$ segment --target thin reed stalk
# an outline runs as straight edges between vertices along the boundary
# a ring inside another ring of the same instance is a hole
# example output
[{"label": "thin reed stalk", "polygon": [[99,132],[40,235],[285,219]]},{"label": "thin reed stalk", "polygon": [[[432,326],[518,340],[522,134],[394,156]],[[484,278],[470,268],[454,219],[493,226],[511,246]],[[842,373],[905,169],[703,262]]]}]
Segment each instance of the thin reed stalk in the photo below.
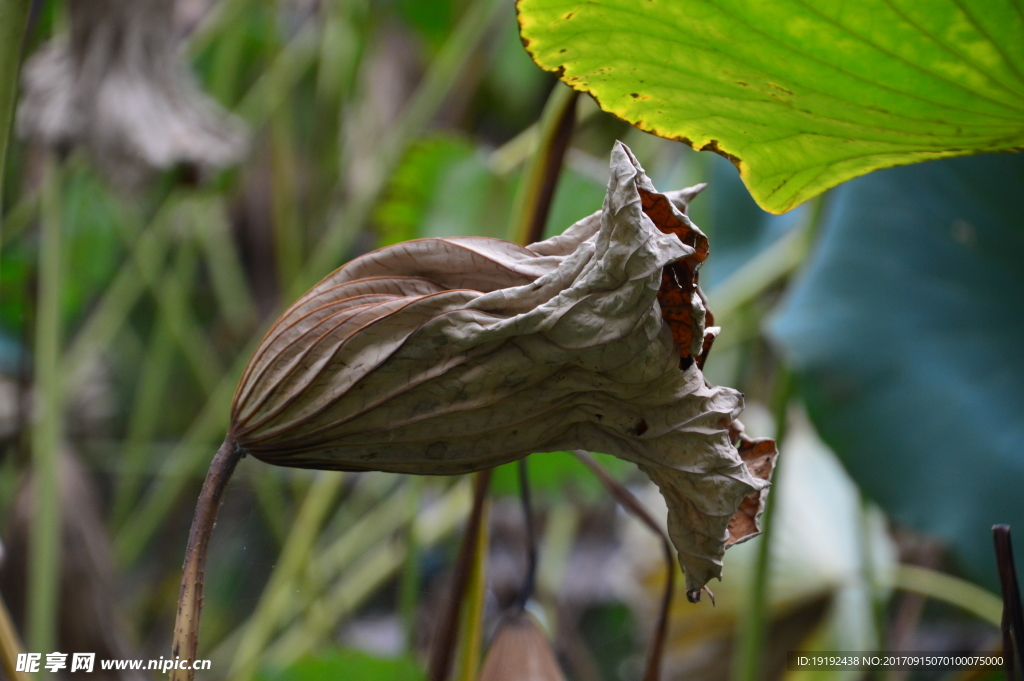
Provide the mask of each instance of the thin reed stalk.
[{"label": "thin reed stalk", "polygon": [[449,676],[454,655],[463,602],[469,582],[472,565],[477,552],[480,538],[480,527],[484,519],[487,494],[493,471],[489,469],[474,474],[474,492],[472,508],[453,572],[451,586],[444,610],[435,629],[427,675],[430,681],[446,681]]},{"label": "thin reed stalk", "polygon": [[5,162],[16,103],[18,87],[18,77],[22,54],[23,37],[26,29],[30,4],[29,0],[0,0],[0,232],[2,232],[3,204],[3,185]]},{"label": "thin reed stalk", "polygon": [[306,566],[314,544],[328,514],[341,489],[343,474],[337,472],[323,471],[318,473],[316,480],[306,495],[270,579],[265,587],[259,603],[244,632],[228,676],[236,681],[247,681],[255,674],[260,656],[274,632],[276,624],[294,596],[294,586]]},{"label": "thin reed stalk", "polygon": [[[666,570],[666,583],[657,619],[649,646],[643,681],[658,681],[661,677],[661,667],[668,631],[669,615],[674,592],[675,570],[676,565],[673,548],[668,536],[658,523],[631,492],[611,477],[590,453],[582,450],[574,450],[574,455],[590,469],[623,508],[650,529],[661,541]],[[700,589],[693,593],[687,593],[688,598],[692,603],[700,600]],[[714,602],[712,593],[705,587],[711,597]]]},{"label": "thin reed stalk", "polygon": [[510,220],[509,238],[518,243],[526,245],[542,240],[565,154],[570,143],[575,125],[578,92],[558,82],[549,96],[538,125],[537,146],[526,167],[515,197]]},{"label": "thin reed stalk", "polygon": [[60,166],[52,156],[48,160],[43,183],[38,286],[34,351],[35,355],[32,421],[33,510],[28,569],[27,639],[31,650],[54,650],[56,646],[58,602],[60,592],[61,534],[59,475],[59,450],[62,432],[62,383],[59,368],[61,336],[62,239]]},{"label": "thin reed stalk", "polygon": [[[759,541],[749,596],[741,616],[734,658],[732,678],[736,681],[756,681],[763,675],[763,656],[769,613],[769,583],[771,564],[771,548],[774,531],[773,522],[778,501],[778,494],[769,494],[761,521],[762,532]],[[775,443],[780,452],[786,438],[788,425],[787,412],[794,390],[793,376],[787,369],[779,367],[773,399],[773,408],[775,424]],[[780,457],[776,464],[773,476],[778,478]]]}]

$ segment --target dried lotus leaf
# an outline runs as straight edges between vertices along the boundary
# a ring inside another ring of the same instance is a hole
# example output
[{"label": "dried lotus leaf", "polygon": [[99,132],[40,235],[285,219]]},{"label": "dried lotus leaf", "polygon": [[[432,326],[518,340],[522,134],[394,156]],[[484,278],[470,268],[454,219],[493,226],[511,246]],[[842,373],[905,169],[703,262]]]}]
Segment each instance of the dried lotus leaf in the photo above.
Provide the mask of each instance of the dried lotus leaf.
[{"label": "dried lotus leaf", "polygon": [[[668,505],[668,529],[692,595],[721,573],[724,549],[755,534],[776,453],[773,441],[746,439],[736,418],[742,409],[742,395],[731,388],[709,386],[700,370],[716,333],[698,285],[699,266],[707,256],[707,240],[685,215],[686,204],[702,187],[659,194],[629,150],[619,142],[612,151],[610,184],[602,209],[573,225],[560,236],[526,247],[488,238],[425,239],[397,244],[356,259],[325,278],[284,313],[257,348],[236,390],[228,435],[211,466],[190,532],[172,654],[193,660],[198,646],[198,625],[206,551],[220,498],[235,464],[246,453],[277,466],[451,476],[486,469],[535,453],[568,450],[600,451],[636,463],[657,485]],[[172,681],[190,677],[174,671]]]},{"label": "dried lotus leaf", "polygon": [[538,452],[584,449],[607,453],[635,462],[658,484],[670,508],[669,529],[692,591],[720,574],[725,547],[755,533],[775,450],[770,441],[758,445],[759,458],[747,460],[733,443],[743,396],[729,388],[709,386],[693,360],[705,352],[707,312],[698,288],[698,271],[708,252],[707,239],[684,214],[686,203],[698,190],[658,194],[629,150],[619,143],[613,151],[609,190],[602,210],[576,223],[561,236],[527,247],[489,238],[426,239],[397,244],[356,259],[327,277],[282,315],[255,354],[236,392],[229,438],[243,450],[268,463],[294,467],[446,475],[482,470]]}]

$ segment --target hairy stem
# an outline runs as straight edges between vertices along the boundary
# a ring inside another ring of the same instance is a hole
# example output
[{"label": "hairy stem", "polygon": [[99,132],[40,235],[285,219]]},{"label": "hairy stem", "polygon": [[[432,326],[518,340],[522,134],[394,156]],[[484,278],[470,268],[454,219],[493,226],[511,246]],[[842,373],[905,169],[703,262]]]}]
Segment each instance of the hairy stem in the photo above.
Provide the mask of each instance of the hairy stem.
[{"label": "hairy stem", "polygon": [[[242,451],[229,439],[225,439],[212,461],[199,497],[187,545],[173,639],[171,656],[191,661],[196,659],[203,594],[204,575],[209,545],[224,490],[238,462],[242,456]],[[170,681],[191,681],[194,677],[193,670],[171,670]]]}]

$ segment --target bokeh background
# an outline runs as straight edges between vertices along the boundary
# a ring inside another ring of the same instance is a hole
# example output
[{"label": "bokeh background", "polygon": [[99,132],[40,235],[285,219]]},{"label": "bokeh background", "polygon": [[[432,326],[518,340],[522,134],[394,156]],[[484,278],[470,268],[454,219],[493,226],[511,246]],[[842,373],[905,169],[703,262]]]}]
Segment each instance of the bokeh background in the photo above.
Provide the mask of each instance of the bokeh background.
[{"label": "bokeh background", "polygon": [[[17,118],[3,171],[0,289],[0,512],[3,528],[2,594],[29,650],[89,650],[102,657],[157,658],[168,653],[186,535],[205,469],[224,433],[232,390],[255,343],[283,308],[330,270],[374,248],[413,238],[464,235],[510,238],[510,216],[521,176],[536,146],[539,118],[557,80],[534,65],[520,43],[511,0],[102,0],[41,0],[30,5]],[[1000,601],[989,527],[1001,521],[1024,529],[1024,209],[1024,163],[1015,155],[973,157],[880,171],[848,183],[783,216],[758,209],[728,160],[632,129],[583,96],[546,229],[550,237],[601,207],[611,143],[625,141],[662,191],[707,182],[690,213],[712,244],[701,280],[722,331],[706,368],[707,379],[745,392],[747,432],[781,439],[768,535],[729,550],[715,604],[674,601],[664,670],[666,679],[862,678],[862,672],[787,672],[785,654],[791,650],[997,651]],[[243,459],[225,497],[208,566],[201,657],[213,659],[209,679],[419,679],[470,504],[469,480],[286,470]],[[627,681],[639,679],[665,576],[658,540],[622,510],[586,468],[566,452],[529,457],[540,549],[537,591],[531,605],[570,680]],[[491,493],[484,607],[486,634],[514,599],[526,565],[525,532],[515,467],[497,469]],[[599,461],[662,519],[660,496],[634,467],[603,456]],[[981,678],[968,672],[938,671],[886,678]],[[44,508],[60,521],[32,522]]]}]

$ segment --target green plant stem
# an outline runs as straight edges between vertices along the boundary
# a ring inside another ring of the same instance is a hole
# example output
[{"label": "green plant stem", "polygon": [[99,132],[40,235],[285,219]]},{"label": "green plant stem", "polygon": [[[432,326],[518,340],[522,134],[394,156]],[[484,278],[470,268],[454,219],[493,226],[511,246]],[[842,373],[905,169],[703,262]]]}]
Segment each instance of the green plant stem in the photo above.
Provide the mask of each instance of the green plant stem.
[{"label": "green plant stem", "polygon": [[60,579],[61,518],[59,479],[59,454],[62,426],[61,378],[59,373],[62,269],[60,183],[60,169],[52,156],[47,163],[44,180],[40,242],[38,299],[37,303],[32,427],[33,511],[28,567],[27,639],[31,650],[50,651],[55,649]]},{"label": "green plant stem", "polygon": [[23,42],[30,4],[29,0],[0,0],[0,233],[2,233],[3,201],[3,188],[6,154],[8,149],[16,103]]},{"label": "green plant stem", "polygon": [[483,639],[483,619],[486,596],[486,568],[489,543],[489,521],[490,503],[485,499],[481,522],[477,529],[477,538],[465,595],[463,599],[459,635],[459,654],[456,662],[455,677],[456,681],[475,681],[479,671]]},{"label": "green plant stem", "polygon": [[254,467],[247,468],[249,482],[256,496],[264,519],[272,536],[277,542],[278,546],[283,546],[286,541],[293,514],[289,504],[284,484],[277,469],[272,467]]},{"label": "green plant stem", "polygon": [[0,663],[7,679],[11,681],[29,681],[30,677],[27,673],[17,671],[17,656],[25,651],[17,631],[14,625],[5,602],[0,597]]},{"label": "green plant stem", "polygon": [[518,186],[510,219],[509,238],[516,243],[527,245],[542,239],[565,153],[572,135],[576,114],[576,105],[579,93],[559,82],[551,92],[540,119],[535,148]]},{"label": "green plant stem", "polygon": [[296,164],[291,115],[291,110],[284,106],[272,116],[269,124],[273,230],[275,261],[280,290],[284,290],[287,285],[298,277],[302,268],[302,252],[303,248],[295,184]]},{"label": "green plant stem", "polygon": [[[762,530],[746,607],[741,616],[735,652],[732,677],[733,681],[756,681],[763,676],[763,656],[769,613],[769,582],[771,566],[771,549],[774,530],[773,523],[778,502],[777,493],[769,493],[764,512],[761,519]],[[787,411],[794,392],[794,383],[792,375],[786,368],[779,366],[773,398],[773,408],[776,432],[775,441],[780,452],[786,437],[788,426]],[[774,480],[779,478],[779,462],[784,460],[780,455],[773,476]]]},{"label": "green plant stem", "polygon": [[[598,462],[591,453],[584,450],[574,450],[573,454],[597,477],[622,508],[644,525],[660,539],[665,565],[665,586],[660,605],[658,617],[654,625],[648,652],[643,681],[660,681],[662,661],[664,653],[674,589],[676,561],[672,544],[668,535],[665,531],[632,492],[612,477]],[[692,603],[699,602],[702,589],[687,593],[688,600]]]},{"label": "green plant stem", "polygon": [[432,63],[399,119],[388,131],[387,136],[381,140],[375,162],[363,170],[365,180],[361,183],[359,193],[350,197],[337,197],[330,212],[326,231],[317,244],[303,273],[292,286],[290,298],[296,298],[336,267],[365,223],[384,189],[388,179],[409,145],[429,123],[454,87],[458,84],[460,75],[487,33],[504,4],[498,0],[472,0],[461,20]]},{"label": "green plant stem", "polygon": [[256,671],[260,656],[271,637],[283,611],[287,609],[294,596],[295,584],[307,562],[310,553],[326,517],[341,489],[343,475],[336,472],[323,471],[318,473],[316,480],[309,490],[300,508],[288,538],[281,552],[275,568],[264,590],[259,603],[241,639],[228,676],[236,681],[248,681]]},{"label": "green plant stem", "polygon": [[[178,345],[193,371],[193,375],[208,394],[214,390],[217,384],[217,377],[223,374],[223,368],[215,348],[190,307],[188,297],[188,283],[179,279],[173,270],[166,271],[162,277],[157,274],[163,270],[170,237],[168,221],[158,220],[156,225],[152,225],[133,242],[130,235],[122,234],[126,244],[130,249],[129,258],[134,264],[141,281],[155,299],[160,314],[165,319]],[[180,218],[183,205],[177,202],[168,218]]]},{"label": "green plant stem", "polygon": [[[336,626],[339,620],[353,611],[382,584],[390,579],[408,557],[406,545],[400,538],[392,541],[376,541],[359,553],[349,552],[351,558],[360,557],[351,566],[345,568],[344,578],[322,595],[318,595],[311,605],[304,619],[293,626],[269,649],[265,658],[272,665],[284,667],[318,645]],[[412,523],[412,535],[415,543],[424,547],[432,546],[452,532],[470,510],[472,495],[466,482],[460,480],[438,500],[416,513]]]},{"label": "green plant stem", "polygon": [[924,567],[907,564],[898,564],[893,575],[893,587],[919,594],[957,607],[996,627],[1001,627],[1003,605],[1002,600],[993,593],[962,579]]},{"label": "green plant stem", "polygon": [[261,76],[244,95],[234,111],[253,128],[260,127],[274,116],[278,109],[288,101],[294,91],[294,86],[315,63],[318,54],[322,30],[320,21],[310,18],[299,30],[277,55]]},{"label": "green plant stem", "polygon": [[447,681],[455,651],[455,646],[459,630],[463,603],[473,564],[479,548],[480,526],[484,521],[487,495],[493,471],[489,469],[474,474],[474,486],[473,505],[454,568],[452,572],[452,581],[445,608],[440,617],[433,636],[427,678],[431,681]]},{"label": "green plant stem", "polygon": [[[191,204],[191,222],[193,239],[199,244],[206,262],[211,284],[223,317],[235,332],[241,335],[251,329],[256,319],[256,308],[237,246],[232,236],[223,196],[211,194],[196,198]],[[180,281],[192,281],[190,276],[178,276]]]},{"label": "green plant stem", "polygon": [[61,365],[61,373],[70,380],[65,389],[72,391],[80,368],[87,365],[108,348],[123,326],[131,311],[148,288],[157,300],[159,313],[166,318],[175,339],[196,374],[201,385],[211,391],[221,371],[220,362],[205,332],[188,305],[186,287],[174,273],[164,272],[164,262],[171,245],[169,225],[179,204],[173,193],[162,205],[147,227],[139,232],[122,231],[121,237],[129,251],[128,256],[87,319],[70,343]]},{"label": "green plant stem", "polygon": [[[114,528],[123,526],[129,512],[136,501],[146,467],[146,460],[152,438],[160,421],[167,385],[170,378],[175,348],[174,337],[166,317],[160,316],[156,320],[142,363],[132,403],[123,455],[119,471],[112,514]],[[195,257],[192,247],[184,246],[173,269],[180,280],[191,280],[195,269]]]},{"label": "green plant stem", "polygon": [[39,210],[39,194],[37,190],[29,190],[20,197],[3,218],[3,227],[0,236],[0,247],[4,246],[20,235],[36,220]]},{"label": "green plant stem", "polygon": [[172,509],[177,498],[189,479],[194,478],[208,459],[209,446],[224,432],[229,420],[231,398],[238,380],[258,341],[256,341],[239,353],[233,366],[222,378],[184,436],[166,458],[156,477],[156,481],[130,515],[127,521],[115,537],[114,546],[116,557],[121,565],[131,565],[146,548],[163,519]]},{"label": "green plant stem", "polygon": [[[407,554],[400,578],[399,587],[399,605],[398,609],[402,623],[406,650],[411,651],[415,649],[416,639],[416,614],[419,601],[419,593],[421,584],[420,565],[423,550],[411,525],[406,533]],[[422,498],[424,481],[422,477],[416,476],[410,481],[407,496],[413,497],[413,507],[419,508]]]}]

